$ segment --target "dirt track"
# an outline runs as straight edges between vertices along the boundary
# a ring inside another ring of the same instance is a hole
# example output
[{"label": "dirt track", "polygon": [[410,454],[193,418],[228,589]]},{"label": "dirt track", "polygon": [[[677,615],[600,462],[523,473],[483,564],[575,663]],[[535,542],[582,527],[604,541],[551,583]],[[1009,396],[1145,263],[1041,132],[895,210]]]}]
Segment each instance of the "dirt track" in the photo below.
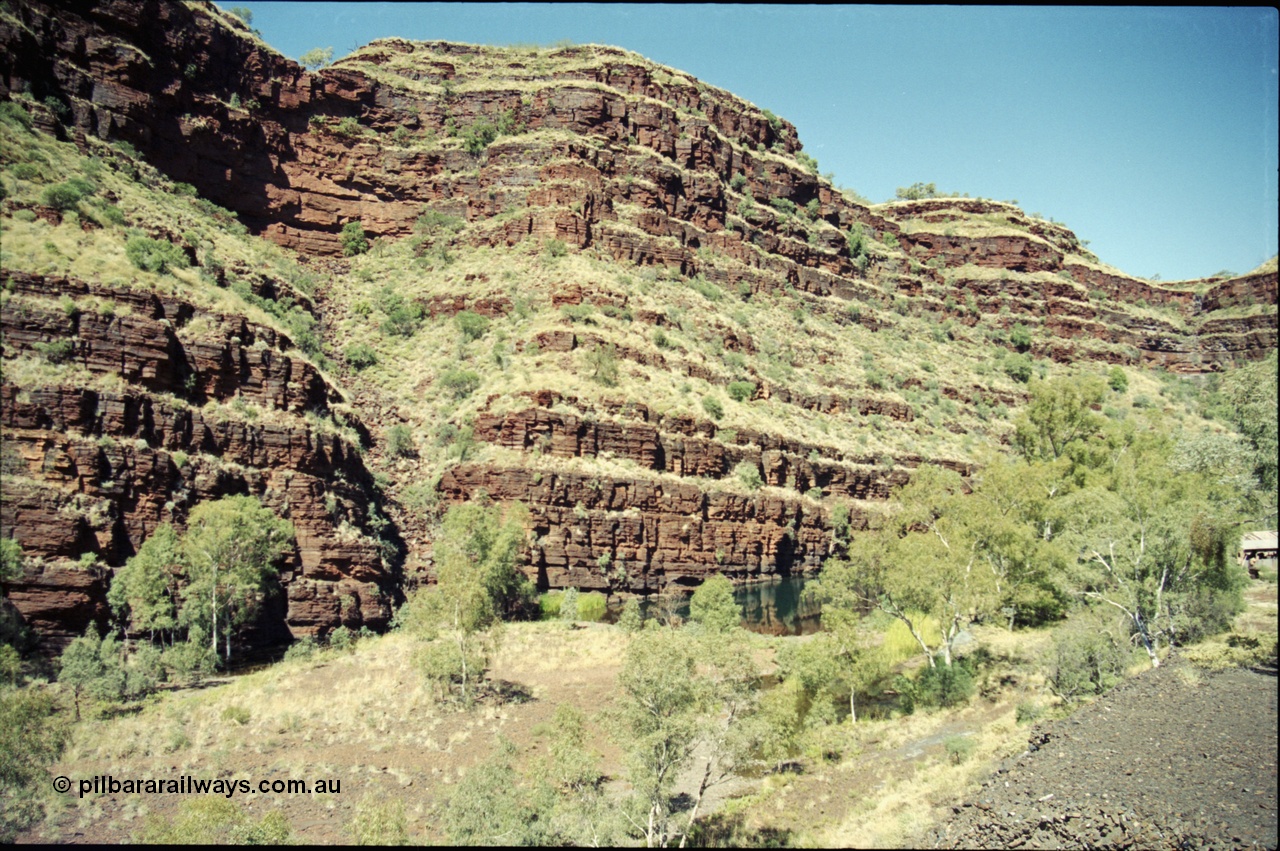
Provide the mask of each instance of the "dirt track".
[{"label": "dirt track", "polygon": [[1164,666],[1131,679],[1071,717],[1033,728],[1028,752],[1006,762],[973,797],[953,809],[951,816],[919,839],[924,847],[961,848],[1131,847],[1136,848],[1277,848],[1277,682],[1275,669],[1233,669],[1216,673],[1201,671],[1176,658]]}]

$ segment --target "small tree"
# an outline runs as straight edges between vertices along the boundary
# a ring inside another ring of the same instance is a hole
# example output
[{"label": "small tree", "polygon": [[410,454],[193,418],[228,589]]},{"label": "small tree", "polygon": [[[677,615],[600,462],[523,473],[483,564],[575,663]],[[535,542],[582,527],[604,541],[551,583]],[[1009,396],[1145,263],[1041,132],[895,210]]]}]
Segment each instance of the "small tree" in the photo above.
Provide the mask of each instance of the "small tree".
[{"label": "small tree", "polygon": [[234,632],[254,619],[278,572],[275,562],[294,548],[294,529],[292,524],[279,518],[252,496],[232,496],[198,505],[190,514],[188,530],[181,543],[188,576],[188,586],[183,589],[180,621],[187,626],[200,626],[209,636],[212,651],[217,655],[219,639],[223,639],[226,661],[231,657],[231,639]]},{"label": "small tree", "polygon": [[690,601],[690,618],[712,632],[722,633],[737,628],[741,621],[741,610],[734,598],[732,582],[722,576],[712,576],[694,591]]},{"label": "small tree", "polygon": [[615,347],[611,344],[600,344],[588,351],[586,355],[587,363],[591,371],[592,379],[605,386],[611,387],[617,385],[619,376],[618,360]]},{"label": "small tree", "polygon": [[369,243],[362,225],[361,221],[353,221],[345,225],[342,229],[340,239],[344,255],[349,256],[361,255],[369,250]]},{"label": "small tree", "polygon": [[756,391],[756,384],[746,381],[733,381],[727,386],[727,390],[731,398],[738,402],[747,402],[753,397]]},{"label": "small tree", "polygon": [[110,636],[104,640],[99,636],[95,627],[90,626],[84,636],[71,641],[60,658],[60,670],[58,680],[72,689],[76,720],[80,720],[80,698],[86,695],[102,700],[115,700],[120,698],[125,688],[125,676],[119,653],[119,643]]},{"label": "small tree", "polygon": [[430,642],[417,654],[417,663],[426,678],[446,689],[456,685],[462,702],[472,701],[476,683],[483,678],[495,640],[492,628],[505,616],[523,614],[535,595],[531,584],[516,567],[528,512],[520,505],[510,508],[504,520],[497,508],[472,503],[452,507],[443,520],[434,547],[438,583],[415,594],[397,616],[397,622]]},{"label": "small tree", "polygon": [[470,310],[464,310],[455,315],[454,320],[464,339],[470,341],[476,340],[483,336],[488,329],[489,321],[484,317]]},{"label": "small tree", "polygon": [[299,63],[309,69],[317,69],[328,65],[332,60],[334,51],[332,47],[328,47],[322,48],[316,47],[302,54],[299,58]]},{"label": "small tree", "polygon": [[37,821],[44,815],[44,799],[52,765],[59,757],[70,734],[69,726],[59,712],[53,697],[48,693],[27,689],[0,689],[0,778],[0,842],[13,843],[18,833]]},{"label": "small tree", "polygon": [[157,634],[171,633],[177,626],[177,578],[184,570],[179,538],[172,526],[166,523],[160,526],[142,545],[135,556],[116,572],[108,592],[108,600],[119,622],[128,628],[138,632],[146,632],[153,641]]},{"label": "small tree", "polygon": [[936,183],[925,183],[917,182],[906,188],[899,187],[896,191],[896,198],[903,200],[916,200],[927,199],[937,197]]}]

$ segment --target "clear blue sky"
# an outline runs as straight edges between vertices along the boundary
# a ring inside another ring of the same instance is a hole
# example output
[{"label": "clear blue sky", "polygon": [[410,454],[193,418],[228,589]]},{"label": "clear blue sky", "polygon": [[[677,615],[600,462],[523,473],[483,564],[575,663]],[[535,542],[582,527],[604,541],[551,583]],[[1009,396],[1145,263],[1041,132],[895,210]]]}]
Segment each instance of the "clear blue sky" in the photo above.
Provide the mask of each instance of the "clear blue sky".
[{"label": "clear blue sky", "polygon": [[494,44],[598,43],[625,47],[734,93],[795,123],[805,148],[837,182],[875,201],[891,199],[896,187],[932,181],[941,189],[1012,201],[1070,226],[1103,260],[1133,274],[1175,280],[1209,275],[1223,268],[1245,273],[1278,251],[1278,18],[1272,8],[939,7],[712,5],[385,3],[304,3],[232,1],[253,11],[253,25],[273,47],[293,59],[312,47],[333,46],[337,58],[378,37]]}]

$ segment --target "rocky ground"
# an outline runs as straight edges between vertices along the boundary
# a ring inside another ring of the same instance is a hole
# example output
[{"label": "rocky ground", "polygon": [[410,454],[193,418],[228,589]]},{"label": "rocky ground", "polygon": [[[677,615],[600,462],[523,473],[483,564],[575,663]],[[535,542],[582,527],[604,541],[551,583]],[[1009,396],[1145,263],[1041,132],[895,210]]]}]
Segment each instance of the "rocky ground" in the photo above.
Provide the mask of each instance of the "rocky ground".
[{"label": "rocky ground", "polygon": [[1275,668],[1233,669],[1215,673],[1196,669],[1176,657],[1166,665],[1129,680],[1071,717],[1033,727],[1027,752],[1006,762],[980,789],[919,840],[920,847],[961,848],[1277,848],[1277,685]]}]

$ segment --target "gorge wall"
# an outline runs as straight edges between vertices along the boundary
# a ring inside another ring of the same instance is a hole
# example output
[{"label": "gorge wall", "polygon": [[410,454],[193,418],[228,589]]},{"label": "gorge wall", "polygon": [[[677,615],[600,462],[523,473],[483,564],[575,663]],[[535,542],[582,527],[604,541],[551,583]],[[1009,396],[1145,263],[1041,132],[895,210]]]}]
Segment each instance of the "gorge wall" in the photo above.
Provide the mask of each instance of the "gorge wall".
[{"label": "gorge wall", "polygon": [[[441,426],[436,409],[409,412],[342,363],[343,332],[358,315],[341,233],[352,222],[385,245],[422,238],[424,213],[459,222],[454,255],[546,245],[753,300],[784,299],[823,323],[804,332],[825,343],[816,360],[830,371],[819,386],[786,378],[804,359],[765,365],[763,333],[710,308],[696,323],[738,361],[731,369],[657,340],[679,324],[667,310],[633,307],[631,295],[564,281],[549,287],[540,326],[512,341],[511,357],[526,365],[546,356],[568,364],[607,345],[629,369],[724,391],[749,383],[743,402],[826,417],[843,429],[963,435],[1027,399],[1023,386],[984,378],[905,376],[895,389],[866,378],[839,330],[909,335],[897,318],[910,315],[1013,352],[1012,329],[1030,329],[1029,355],[1063,364],[1099,363],[1203,375],[1262,357],[1276,348],[1276,272],[1164,284],[1133,278],[1101,264],[1068,229],[995,200],[950,198],[868,205],[834,188],[805,155],[792,125],[726,92],[617,48],[582,46],[548,50],[380,40],[314,74],[269,49],[242,22],[207,3],[106,1],[95,3],[24,3],[0,16],[0,97],[22,103],[36,131],[95,156],[97,139],[128,143],[145,161],[299,258],[296,266],[327,281],[312,299],[268,269],[237,271],[257,299],[290,295],[317,323],[334,364],[323,370],[278,328],[183,297],[70,276],[4,268],[2,417],[5,483],[0,522],[28,556],[25,575],[5,588],[9,598],[43,634],[65,638],[104,618],[109,577],[162,521],[181,525],[193,504],[225,494],[252,493],[296,524],[299,540],[265,631],[272,636],[324,634],[340,625],[383,627],[407,582],[429,581],[432,523],[407,498],[416,477],[430,479],[440,506],[478,497],[527,503],[532,519],[527,570],[542,586],[647,592],[721,573],[740,579],[816,568],[838,550],[832,515],[840,505],[854,534],[867,523],[867,506],[885,500],[921,463],[940,463],[969,475],[974,463],[953,451],[857,450],[852,441],[795,436],[781,420],[735,427],[650,405],[643,387],[592,400],[534,382],[476,405],[465,426],[490,455],[426,470],[382,448],[391,427],[408,422],[423,433]],[[497,268],[468,277],[469,286],[413,302],[434,322],[468,312],[498,321],[516,311],[515,297],[490,291]],[[643,342],[616,343],[607,328],[576,321],[571,309],[593,307],[646,329]],[[232,280],[174,226],[153,221],[148,235],[176,243],[223,290]],[[37,362],[65,340],[60,355],[90,386],[7,365]],[[59,210],[10,197],[2,205],[60,225]],[[109,314],[62,307],[88,298],[121,306]],[[765,487],[746,494],[733,482],[745,464]]]}]

